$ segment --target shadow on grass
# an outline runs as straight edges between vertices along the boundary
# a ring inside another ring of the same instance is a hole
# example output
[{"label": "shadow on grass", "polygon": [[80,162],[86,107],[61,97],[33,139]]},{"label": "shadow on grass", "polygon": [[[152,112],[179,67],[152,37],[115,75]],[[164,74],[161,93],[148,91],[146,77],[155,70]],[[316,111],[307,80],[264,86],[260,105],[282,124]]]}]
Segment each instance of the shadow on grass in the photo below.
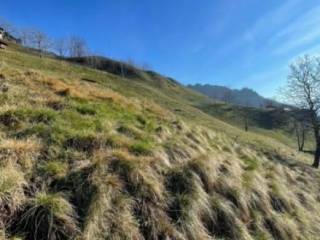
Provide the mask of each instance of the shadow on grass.
[{"label": "shadow on grass", "polygon": [[315,153],[315,151],[313,150],[302,150],[303,153],[308,153],[306,154],[314,155]]}]

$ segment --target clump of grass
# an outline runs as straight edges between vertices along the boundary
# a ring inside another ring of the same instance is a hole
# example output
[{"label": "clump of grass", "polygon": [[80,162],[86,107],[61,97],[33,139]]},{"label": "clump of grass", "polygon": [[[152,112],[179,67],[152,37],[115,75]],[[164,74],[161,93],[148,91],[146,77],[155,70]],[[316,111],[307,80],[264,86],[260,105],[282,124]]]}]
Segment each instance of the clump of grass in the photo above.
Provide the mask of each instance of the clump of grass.
[{"label": "clump of grass", "polygon": [[109,168],[114,174],[118,174],[124,185],[125,189],[135,200],[133,207],[134,216],[138,220],[140,231],[146,239],[156,239],[162,236],[172,236],[174,231],[169,219],[164,210],[166,207],[165,194],[166,196],[164,186],[161,180],[161,176],[157,174],[154,170],[146,165],[148,159],[143,159],[139,160],[135,157],[130,155],[126,152],[118,152],[113,153],[114,157],[110,164]]},{"label": "clump of grass", "polygon": [[50,100],[46,101],[46,107],[50,108],[56,111],[64,110],[62,109],[66,106],[65,105],[61,100],[53,99],[54,100]]},{"label": "clump of grass", "polygon": [[16,129],[20,127],[21,125],[22,120],[21,119],[22,116],[17,115],[15,111],[13,111],[9,110],[9,111],[2,113],[1,112],[0,119],[0,123],[1,123],[7,127],[11,128],[12,129]]},{"label": "clump of grass", "polygon": [[113,153],[113,158],[109,166],[111,172],[117,173],[126,185],[127,191],[131,194],[138,198],[148,199],[148,201],[156,202],[159,204],[164,199],[163,195],[164,187],[162,183],[159,175],[148,166],[148,159],[138,158],[125,151],[117,151]]},{"label": "clump of grass", "polygon": [[297,226],[288,219],[282,216],[272,214],[274,215],[269,216],[264,219],[264,226],[270,233],[274,239],[284,240],[291,239],[295,240],[299,239],[297,231],[294,229],[297,229]]},{"label": "clump of grass", "polygon": [[174,223],[178,225],[181,232],[189,239],[209,239],[210,237],[204,222],[210,221],[211,217],[211,211],[207,193],[204,190],[202,186],[202,182],[198,175],[187,165],[183,165],[172,169],[167,173],[166,186],[172,198],[170,202],[168,213]]},{"label": "clump of grass", "polygon": [[122,125],[117,128],[117,130],[118,132],[123,134],[129,137],[131,137],[137,139],[142,139],[143,137],[143,133],[137,129],[132,126],[124,124],[120,124]]},{"label": "clump of grass", "polygon": [[232,153],[232,151],[230,147],[225,145],[222,147],[222,151],[229,153]]},{"label": "clump of grass", "polygon": [[25,199],[24,189],[27,185],[27,182],[26,182],[22,172],[19,171],[12,166],[8,166],[4,168],[0,168],[0,218],[2,222],[6,222],[21,206]]},{"label": "clump of grass", "polygon": [[24,171],[30,171],[36,159],[38,158],[40,149],[41,149],[41,145],[39,141],[35,139],[17,140],[19,139],[6,139],[1,141],[0,146],[0,161],[1,161],[0,165],[2,165],[9,164],[14,165],[18,164]]},{"label": "clump of grass", "polygon": [[253,157],[246,155],[243,154],[241,157],[241,159],[244,163],[245,165],[244,170],[248,171],[252,171],[256,170],[259,166],[259,160]]},{"label": "clump of grass", "polygon": [[26,111],[25,114],[27,118],[29,118],[31,123],[40,123],[48,124],[52,122],[55,118],[56,116],[56,112],[49,108],[40,108],[42,109],[30,110]]},{"label": "clump of grass", "polygon": [[147,123],[147,121],[143,116],[139,115],[136,117],[138,122],[143,126],[145,126]]},{"label": "clump of grass", "polygon": [[78,234],[79,230],[77,224],[77,217],[72,205],[71,205],[61,193],[57,193],[51,194],[52,193],[38,192],[33,198],[29,199],[26,204],[25,208],[18,225],[17,231],[25,234],[28,239],[72,239]]},{"label": "clump of grass", "polygon": [[148,155],[152,154],[152,153],[154,149],[154,144],[150,141],[145,140],[143,141],[138,141],[134,143],[129,147],[129,151],[137,155]]},{"label": "clump of grass", "polygon": [[211,198],[211,202],[213,210],[213,216],[212,221],[207,223],[208,230],[216,237],[224,239],[244,239],[243,236],[243,231],[241,227],[241,223],[237,218],[233,209],[226,203],[223,200],[216,197]]},{"label": "clump of grass", "polygon": [[91,106],[87,105],[79,105],[81,106],[77,106],[76,110],[81,114],[86,115],[94,115],[96,114],[96,110]]},{"label": "clump of grass", "polygon": [[18,128],[24,121],[28,121],[31,123],[43,123],[48,124],[52,122],[55,119],[56,115],[55,111],[49,108],[42,108],[34,109],[24,108],[26,109],[22,109],[10,110],[1,114],[0,117],[0,122],[4,124],[5,126],[13,128]]},{"label": "clump of grass", "polygon": [[207,193],[208,193],[212,192],[214,185],[214,183],[218,175],[217,169],[218,171],[218,165],[219,161],[212,156],[200,156],[196,158],[195,158],[190,161],[189,161],[187,165],[189,169],[193,170],[199,177],[200,178],[204,188]]},{"label": "clump of grass", "polygon": [[169,160],[173,163],[181,162],[180,163],[185,161],[185,159],[190,159],[194,158],[195,154],[195,152],[191,147],[187,145],[180,139],[179,138],[177,139],[174,138],[167,141],[163,144],[163,146],[167,155],[168,155]]},{"label": "clump of grass", "polygon": [[184,168],[176,168],[168,172],[166,181],[166,185],[169,191],[173,193],[183,194],[187,194],[192,192],[194,188],[194,183],[193,179],[194,177],[194,173]]},{"label": "clump of grass", "polygon": [[56,161],[52,160],[54,161],[49,161],[40,165],[39,169],[42,173],[44,175],[51,178],[58,179],[66,176],[66,175],[68,171],[68,165],[65,163],[60,161]]},{"label": "clump of grass", "polygon": [[133,203],[132,199],[122,192],[123,184],[122,180],[116,174],[108,174],[104,171],[100,171],[104,168],[101,162],[94,167],[96,168],[92,175],[91,181],[96,187],[96,189],[92,196],[85,220],[84,224],[83,237],[84,239],[88,240],[96,238],[103,239],[143,239],[139,231],[137,222],[133,215],[132,207]]},{"label": "clump of grass", "polygon": [[295,205],[287,197],[284,193],[286,190],[281,188],[283,187],[281,185],[274,182],[272,182],[268,185],[270,185],[269,194],[269,200],[272,207],[275,211],[285,213],[285,212],[289,213],[293,211],[295,207]]},{"label": "clump of grass", "polygon": [[67,148],[72,148],[76,150],[91,153],[95,150],[100,148],[104,146],[105,144],[105,140],[93,133],[89,132],[77,132],[71,136],[65,140],[67,141],[64,142],[64,147]]},{"label": "clump of grass", "polygon": [[68,88],[64,88],[66,89],[61,89],[56,91],[56,94],[60,96],[65,97],[70,95],[70,89]]}]

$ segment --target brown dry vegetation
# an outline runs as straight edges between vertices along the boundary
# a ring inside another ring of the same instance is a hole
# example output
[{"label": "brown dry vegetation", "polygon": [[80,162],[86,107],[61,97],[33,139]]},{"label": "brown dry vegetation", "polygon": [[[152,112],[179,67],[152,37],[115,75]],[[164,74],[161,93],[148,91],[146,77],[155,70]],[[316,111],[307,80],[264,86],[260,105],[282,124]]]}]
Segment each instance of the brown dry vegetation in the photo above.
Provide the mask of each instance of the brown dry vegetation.
[{"label": "brown dry vegetation", "polygon": [[[0,70],[10,90],[1,94],[0,119],[0,238],[9,239],[155,239],[245,239],[277,239],[282,240],[319,239],[320,229],[320,174],[306,164],[311,159],[274,140],[254,135],[247,135],[237,138],[204,125],[201,120],[196,122],[177,116],[156,103],[123,95],[102,85],[80,82],[81,76],[64,74],[64,69],[71,66],[50,59],[44,60],[55,66],[55,70],[40,69],[32,70],[18,64],[21,59],[33,61],[35,57],[12,51],[6,54],[2,53],[5,61]],[[222,125],[217,128],[229,128],[234,131],[231,126]]]}]

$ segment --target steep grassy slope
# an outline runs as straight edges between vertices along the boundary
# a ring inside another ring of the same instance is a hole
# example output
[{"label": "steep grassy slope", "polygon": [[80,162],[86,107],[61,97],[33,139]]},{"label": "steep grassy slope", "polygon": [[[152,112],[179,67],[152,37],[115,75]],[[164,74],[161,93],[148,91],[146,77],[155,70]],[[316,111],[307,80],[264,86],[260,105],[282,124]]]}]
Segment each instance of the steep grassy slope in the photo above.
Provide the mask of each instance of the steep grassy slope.
[{"label": "steep grassy slope", "polygon": [[272,139],[255,133],[247,133],[211,117],[193,106],[206,98],[192,93],[178,85],[165,82],[165,88],[146,83],[144,79],[123,79],[115,75],[48,58],[40,58],[16,47],[0,52],[0,225],[1,237],[7,239],[216,239],[318,239],[320,228],[320,204],[319,173],[308,166],[311,159]]}]

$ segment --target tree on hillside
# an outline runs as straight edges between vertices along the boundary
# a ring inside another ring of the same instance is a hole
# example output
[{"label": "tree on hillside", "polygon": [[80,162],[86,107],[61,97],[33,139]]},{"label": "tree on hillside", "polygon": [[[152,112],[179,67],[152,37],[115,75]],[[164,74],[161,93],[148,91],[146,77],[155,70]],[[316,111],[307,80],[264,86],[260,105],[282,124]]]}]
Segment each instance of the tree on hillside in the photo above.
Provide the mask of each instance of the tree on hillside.
[{"label": "tree on hillside", "polygon": [[70,57],[82,57],[86,55],[88,51],[87,45],[85,41],[81,38],[77,37],[74,36],[69,39],[68,48],[69,53]]},{"label": "tree on hillside", "polygon": [[43,53],[43,52],[47,51],[50,48],[51,44],[49,39],[47,35],[41,31],[39,30],[32,30],[31,32],[30,30],[31,37],[33,44],[33,45],[39,52],[41,58]]},{"label": "tree on hillside", "polygon": [[320,57],[311,57],[307,55],[302,58],[299,58],[295,63],[290,66],[290,73],[288,77],[287,83],[285,88],[283,94],[288,102],[294,105],[300,109],[304,110],[308,112],[308,117],[311,124],[313,130],[316,149],[315,150],[314,158],[313,167],[318,168],[320,163],[320,121],[319,117],[320,105]]},{"label": "tree on hillside", "polygon": [[55,51],[59,56],[60,57],[65,57],[67,53],[68,49],[67,43],[66,39],[62,38],[58,39],[57,38],[54,42],[53,47]]},{"label": "tree on hillside", "polygon": [[29,29],[25,28],[21,28],[17,30],[17,37],[21,40],[21,44],[24,46],[31,47],[33,46],[33,38],[32,33],[33,31]]},{"label": "tree on hillside", "polygon": [[294,121],[294,127],[296,135],[297,140],[298,148],[299,151],[303,151],[304,149],[305,140],[307,128],[305,124],[302,122],[298,121]]},{"label": "tree on hillside", "polygon": [[246,132],[249,130],[249,111],[250,113],[249,108],[249,102],[246,102],[245,107],[243,110],[242,116],[243,118],[244,124],[244,128]]},{"label": "tree on hillside", "polygon": [[231,91],[228,90],[224,92],[222,96],[222,101],[226,102],[227,103],[232,103],[233,101],[233,96]]},{"label": "tree on hillside", "polygon": [[308,114],[308,112],[303,111],[299,110],[294,112],[291,117],[293,125],[293,130],[295,134],[297,141],[298,150],[301,151],[305,150],[304,149],[306,137],[310,129],[310,124]]}]

